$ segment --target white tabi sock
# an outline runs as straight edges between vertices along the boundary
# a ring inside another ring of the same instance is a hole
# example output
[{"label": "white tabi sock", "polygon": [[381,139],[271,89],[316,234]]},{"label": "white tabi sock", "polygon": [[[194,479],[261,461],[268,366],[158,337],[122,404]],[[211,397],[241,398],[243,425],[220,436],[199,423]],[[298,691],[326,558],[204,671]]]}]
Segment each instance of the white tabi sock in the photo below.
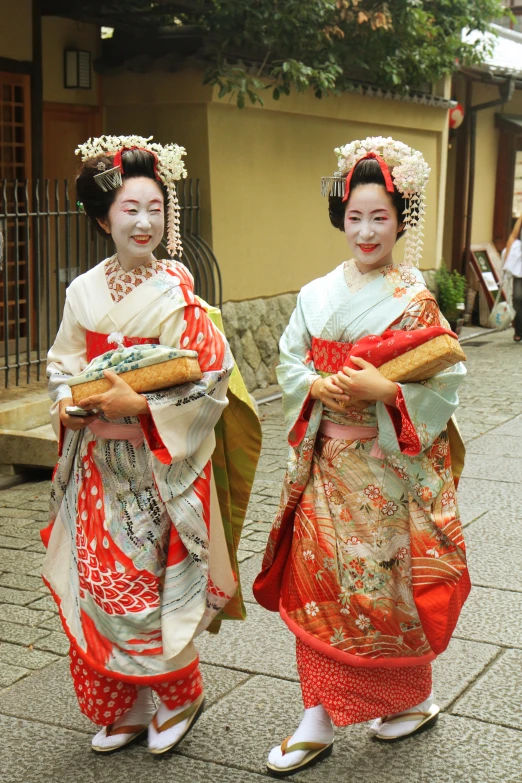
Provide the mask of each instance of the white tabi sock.
[{"label": "white tabi sock", "polygon": [[[161,750],[172,747],[186,731],[189,721],[193,719],[191,715],[184,720],[168,729],[158,733],[151,722],[149,725],[148,732],[148,744],[149,750]],[[157,724],[159,728],[171,718],[186,710],[193,702],[189,702],[170,711],[162,700],[156,714]]]},{"label": "white tabi sock", "polygon": [[[396,738],[410,734],[416,729],[423,719],[419,717],[408,721],[393,723],[383,722],[381,718],[375,720],[370,727],[370,733]],[[386,716],[390,719],[412,712],[428,712],[434,702],[433,691],[426,700],[419,704],[401,712],[392,715]]]},{"label": "white tabi sock", "polygon": [[[136,699],[131,708],[117,719],[112,726],[113,730],[120,727],[129,726],[140,726],[147,727],[155,712],[156,708],[150,688],[140,688]],[[106,727],[103,727],[101,731],[93,738],[92,745],[99,748],[110,749],[114,749],[126,744],[131,736],[137,732],[122,733],[106,736]]]},{"label": "white tabi sock", "polygon": [[[314,742],[328,745],[333,741],[334,735],[333,726],[330,718],[322,705],[318,705],[305,710],[301,723],[288,742],[288,746],[302,742]],[[297,750],[283,755],[280,745],[269,751],[268,762],[279,769],[284,769],[299,763],[303,760],[309,751]]]}]

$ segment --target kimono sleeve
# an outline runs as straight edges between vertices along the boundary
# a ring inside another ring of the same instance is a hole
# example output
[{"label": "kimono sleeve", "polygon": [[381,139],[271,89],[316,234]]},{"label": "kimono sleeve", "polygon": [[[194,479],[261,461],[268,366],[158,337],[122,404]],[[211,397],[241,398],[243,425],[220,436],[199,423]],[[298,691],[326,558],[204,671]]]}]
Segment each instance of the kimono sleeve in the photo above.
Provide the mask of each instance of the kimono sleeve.
[{"label": "kimono sleeve", "polygon": [[234,363],[226,338],[212,322],[206,312],[187,287],[181,285],[186,305],[175,310],[162,322],[160,329],[160,343],[177,348],[196,351],[203,376],[200,381],[178,385],[162,391],[145,394],[151,416],[139,416],[149,446],[156,457],[164,464],[179,462],[199,453],[200,459],[204,462],[209,460],[215,444],[214,428],[228,403],[227,390]]},{"label": "kimono sleeve", "polygon": [[313,365],[310,355],[312,339],[307,327],[303,307],[301,293],[298,297],[296,307],[282,336],[279,344],[280,356],[280,364],[276,370],[278,381],[281,387],[283,396],[283,410],[288,433],[288,439],[291,446],[296,448],[304,437],[311,414],[314,402],[310,394],[312,384],[319,376],[313,369]]},{"label": "kimono sleeve", "polygon": [[53,403],[51,407],[51,421],[56,434],[60,437],[60,425],[58,412],[59,402],[63,399],[72,397],[71,390],[65,380],[81,372],[86,364],[86,352],[85,329],[77,320],[69,293],[70,286],[65,304],[63,316],[59,330],[53,345],[48,353],[47,373],[49,394]]},{"label": "kimono sleeve", "polygon": [[[396,407],[388,406],[378,401],[376,406],[379,434],[379,446],[386,453],[399,451],[409,456],[415,456],[428,449],[444,429],[458,406],[458,389],[466,374],[466,369],[460,361],[455,365],[423,382],[398,384]],[[403,330],[410,330],[432,326],[440,326],[450,328],[432,297],[418,297],[412,301],[398,321],[391,327]]]}]

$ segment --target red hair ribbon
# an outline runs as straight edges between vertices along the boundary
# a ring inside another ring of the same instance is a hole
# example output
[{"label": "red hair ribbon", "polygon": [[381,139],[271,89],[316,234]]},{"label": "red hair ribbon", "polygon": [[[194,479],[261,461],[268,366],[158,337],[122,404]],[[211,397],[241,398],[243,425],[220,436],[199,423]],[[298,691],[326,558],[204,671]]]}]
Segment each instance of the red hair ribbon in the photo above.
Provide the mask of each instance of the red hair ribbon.
[{"label": "red hair ribbon", "polygon": [[140,150],[145,151],[153,155],[154,161],[154,173],[157,180],[161,183],[161,179],[158,174],[157,167],[158,163],[158,159],[157,155],[154,151],[134,146],[129,148],[128,147],[124,147],[117,151],[114,157],[114,162],[113,164],[115,168],[118,167],[121,169],[122,175],[124,174],[124,170],[122,160],[122,155],[124,151]]},{"label": "red hair ribbon", "polygon": [[373,151],[369,151],[357,161],[348,174],[346,178],[345,189],[345,193],[342,201],[346,202],[348,199],[350,191],[350,184],[353,173],[357,165],[364,159],[374,159],[378,162],[384,177],[386,189],[389,193],[394,193],[394,187],[390,171],[386,163],[383,158]]}]

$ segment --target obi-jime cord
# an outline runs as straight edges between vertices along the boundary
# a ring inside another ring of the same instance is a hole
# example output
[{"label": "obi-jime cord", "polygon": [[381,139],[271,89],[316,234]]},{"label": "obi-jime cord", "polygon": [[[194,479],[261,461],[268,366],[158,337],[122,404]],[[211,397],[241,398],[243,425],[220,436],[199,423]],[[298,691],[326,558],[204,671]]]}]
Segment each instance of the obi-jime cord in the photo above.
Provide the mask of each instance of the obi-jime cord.
[{"label": "obi-jime cord", "polygon": [[[186,175],[182,148],[132,136],[93,138],[79,148],[83,162],[76,181],[79,203],[96,230],[111,235],[117,252],[74,280],[68,287],[62,323],[47,360],[52,422],[59,439],[59,458],[52,480],[50,524],[42,533],[47,549],[42,575],[58,606],[63,627],[69,639],[71,672],[81,711],[101,728],[91,745],[100,754],[117,750],[147,731],[149,752],[159,754],[176,746],[194,724],[204,707],[204,688],[195,641],[204,630],[217,633],[223,619],[245,619],[236,553],[260,449],[260,425],[222,330],[220,311],[195,296],[192,274],[178,259],[182,255],[175,181]],[[173,377],[171,385],[157,387],[158,372],[190,360],[198,374]],[[157,259],[153,253],[162,238],[166,222],[170,259]],[[152,390],[138,393],[124,380],[129,370],[144,383]],[[90,393],[75,405],[81,390],[94,389],[102,378],[108,391]]]},{"label": "obi-jime cord", "polygon": [[[393,139],[371,138],[338,148],[339,172],[322,182],[333,226],[345,232],[353,258],[305,286],[281,341],[279,374],[289,446],[289,458],[278,512],[274,520],[260,573],[254,584],[254,596],[266,609],[278,612],[296,639],[296,656],[305,714],[297,730],[269,753],[267,771],[280,778],[319,761],[333,750],[334,727],[371,721],[370,734],[379,741],[395,741],[435,725],[440,710],[433,698],[431,662],[447,647],[470,586],[455,488],[463,466],[464,450],[453,415],[458,405],[458,388],[465,375],[464,355],[416,265],[420,254],[425,185],[429,171],[420,153]],[[396,241],[406,232],[405,260],[395,263],[392,254]]]}]

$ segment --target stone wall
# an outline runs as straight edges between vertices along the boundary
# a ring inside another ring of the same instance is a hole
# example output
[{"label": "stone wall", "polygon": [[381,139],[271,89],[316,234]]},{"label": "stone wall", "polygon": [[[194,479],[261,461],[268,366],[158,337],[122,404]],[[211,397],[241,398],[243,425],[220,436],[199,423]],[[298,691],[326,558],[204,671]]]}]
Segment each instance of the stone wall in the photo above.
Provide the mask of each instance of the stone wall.
[{"label": "stone wall", "polygon": [[249,392],[277,383],[275,369],[279,361],[278,346],[282,334],[295,307],[297,296],[296,292],[267,298],[224,303],[222,310],[225,332]]}]

